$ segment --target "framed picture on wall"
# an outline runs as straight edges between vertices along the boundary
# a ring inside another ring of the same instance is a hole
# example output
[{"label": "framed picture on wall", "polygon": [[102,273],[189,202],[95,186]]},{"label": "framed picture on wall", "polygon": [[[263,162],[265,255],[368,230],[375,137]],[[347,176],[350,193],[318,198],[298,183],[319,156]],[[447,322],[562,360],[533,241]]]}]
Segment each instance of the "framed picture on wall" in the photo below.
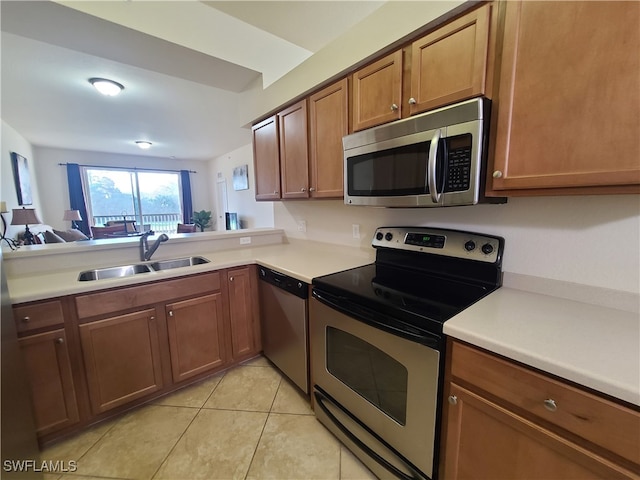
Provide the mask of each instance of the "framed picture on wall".
[{"label": "framed picture on wall", "polygon": [[30,205],[33,203],[32,196],[31,182],[27,159],[15,152],[11,152],[11,156],[14,178],[18,201],[18,205]]},{"label": "framed picture on wall", "polygon": [[248,165],[242,165],[233,169],[233,187],[235,191],[244,190],[248,190]]}]

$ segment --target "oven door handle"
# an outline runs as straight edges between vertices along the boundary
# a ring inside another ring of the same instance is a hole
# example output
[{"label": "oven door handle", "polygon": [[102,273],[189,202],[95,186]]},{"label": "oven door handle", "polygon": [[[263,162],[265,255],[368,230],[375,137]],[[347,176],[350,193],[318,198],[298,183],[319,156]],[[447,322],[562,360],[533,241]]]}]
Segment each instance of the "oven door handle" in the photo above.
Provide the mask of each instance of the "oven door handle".
[{"label": "oven door handle", "polygon": [[314,288],[312,292],[312,296],[322,303],[348,316],[350,316],[371,326],[380,329],[434,349],[438,349],[442,340],[440,336],[426,332],[412,331],[410,327],[388,318],[384,320],[380,319],[381,314],[365,307],[355,304],[344,297],[337,296],[324,292],[320,293]]},{"label": "oven door handle", "polygon": [[372,432],[351,415],[338,405],[331,401],[327,396],[315,388],[313,393],[317,404],[329,418],[334,425],[350,440],[370,457],[398,478],[402,480],[423,480],[423,476],[410,476],[396,467],[380,455],[361,440],[344,425],[329,409],[324,402],[333,404],[337,408],[341,410],[353,421],[362,428],[363,428],[386,449],[391,451],[396,458],[400,459],[399,455],[388,447],[383,441],[379,440],[376,434]]}]

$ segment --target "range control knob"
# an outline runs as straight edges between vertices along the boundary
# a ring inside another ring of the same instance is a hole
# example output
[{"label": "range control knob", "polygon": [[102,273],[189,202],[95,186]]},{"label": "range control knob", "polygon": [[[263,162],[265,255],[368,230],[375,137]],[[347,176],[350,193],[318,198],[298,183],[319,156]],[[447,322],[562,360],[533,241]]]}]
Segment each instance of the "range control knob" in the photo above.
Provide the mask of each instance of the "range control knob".
[{"label": "range control knob", "polygon": [[471,252],[469,251],[473,251],[476,247],[475,241],[469,240],[464,245],[465,250]]},{"label": "range control knob", "polygon": [[494,248],[491,244],[487,243],[481,247],[482,252],[487,255],[491,254],[494,250]]},{"label": "range control knob", "polygon": [[393,238],[393,234],[389,232],[387,234],[386,232],[385,238],[387,241],[391,241]]},{"label": "range control knob", "polygon": [[376,234],[376,238],[379,242],[380,241],[384,238],[384,236],[382,232],[377,232]]}]

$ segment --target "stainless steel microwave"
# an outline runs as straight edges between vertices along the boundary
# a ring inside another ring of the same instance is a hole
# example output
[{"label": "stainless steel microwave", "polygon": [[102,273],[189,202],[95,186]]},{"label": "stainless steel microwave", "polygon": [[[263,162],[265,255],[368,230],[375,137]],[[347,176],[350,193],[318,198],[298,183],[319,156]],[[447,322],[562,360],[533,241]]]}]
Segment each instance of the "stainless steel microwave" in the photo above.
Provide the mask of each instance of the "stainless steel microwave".
[{"label": "stainless steel microwave", "polygon": [[343,138],[344,156],[344,202],[349,205],[363,205],[383,207],[434,207],[472,205],[483,202],[496,203],[506,203],[506,198],[485,198],[486,152],[488,141],[488,126],[491,100],[479,97],[395,122],[354,133]]}]

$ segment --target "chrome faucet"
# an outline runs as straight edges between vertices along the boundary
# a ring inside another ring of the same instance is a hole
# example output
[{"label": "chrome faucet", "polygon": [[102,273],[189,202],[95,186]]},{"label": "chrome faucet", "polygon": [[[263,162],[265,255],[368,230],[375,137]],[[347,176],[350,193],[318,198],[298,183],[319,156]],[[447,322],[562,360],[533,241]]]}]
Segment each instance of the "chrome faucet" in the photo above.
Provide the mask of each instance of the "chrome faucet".
[{"label": "chrome faucet", "polygon": [[143,233],[140,239],[140,261],[146,261],[150,260],[152,256],[158,248],[161,242],[169,241],[169,237],[165,234],[161,234],[149,249],[147,237],[154,235],[154,231],[150,230]]}]

